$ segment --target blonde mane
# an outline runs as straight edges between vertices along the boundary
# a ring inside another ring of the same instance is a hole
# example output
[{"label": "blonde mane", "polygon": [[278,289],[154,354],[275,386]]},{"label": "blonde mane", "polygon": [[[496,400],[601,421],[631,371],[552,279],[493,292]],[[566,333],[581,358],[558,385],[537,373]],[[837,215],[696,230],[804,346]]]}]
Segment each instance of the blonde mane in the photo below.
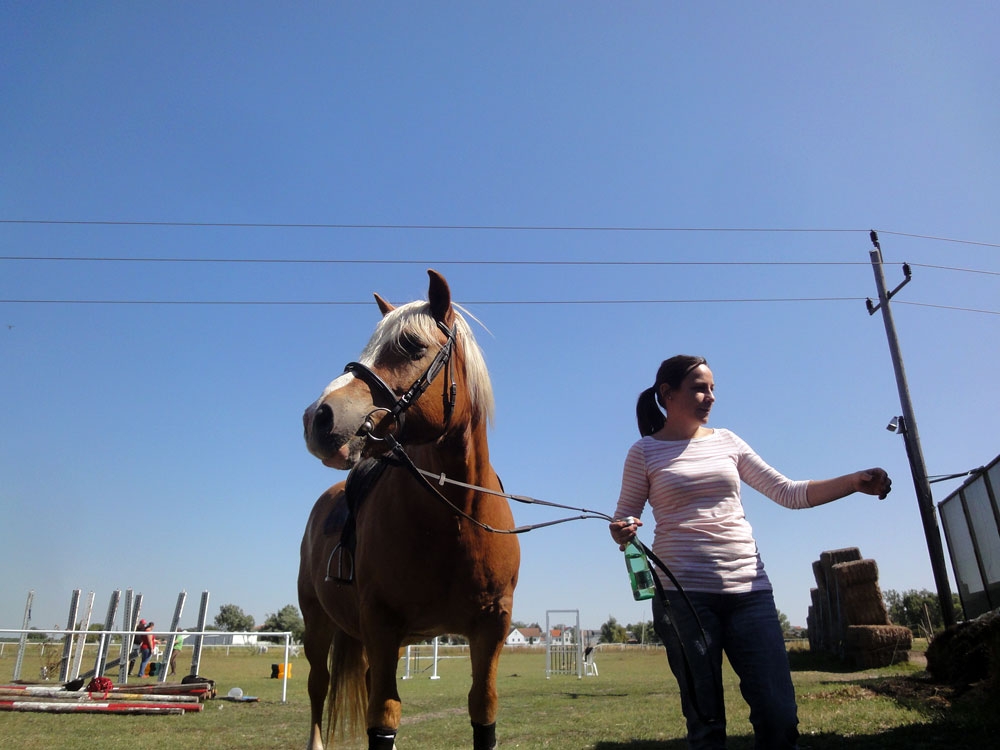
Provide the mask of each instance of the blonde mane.
[{"label": "blonde mane", "polygon": [[[400,347],[401,338],[406,333],[417,336],[431,346],[435,345],[440,334],[436,321],[431,314],[429,302],[415,301],[400,306],[386,314],[377,325],[371,338],[359,357],[359,362],[371,368],[380,353],[387,347]],[[484,419],[492,426],[495,410],[493,392],[484,357],[469,325],[461,314],[455,311],[456,344],[462,348],[464,367],[464,375],[469,394],[474,419]]]}]

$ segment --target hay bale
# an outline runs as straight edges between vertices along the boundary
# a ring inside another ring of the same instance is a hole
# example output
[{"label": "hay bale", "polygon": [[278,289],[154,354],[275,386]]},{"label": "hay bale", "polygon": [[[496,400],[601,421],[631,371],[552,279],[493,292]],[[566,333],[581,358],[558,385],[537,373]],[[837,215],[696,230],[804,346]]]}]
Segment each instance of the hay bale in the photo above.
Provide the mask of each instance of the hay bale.
[{"label": "hay bale", "polygon": [[889,625],[890,621],[878,584],[878,567],[874,560],[865,559],[835,564],[831,568],[836,582],[841,616],[845,625]]},{"label": "hay bale", "polygon": [[878,668],[909,660],[909,651],[912,646],[912,633],[908,628],[894,625],[857,625],[847,627],[845,642],[847,658],[861,669]]},{"label": "hay bale", "polygon": [[829,617],[825,591],[813,587],[810,591],[812,605],[809,608],[809,619],[806,623],[809,629],[810,649],[824,650],[829,640],[828,627]]},{"label": "hay bale", "polygon": [[867,559],[853,561],[834,564],[831,569],[837,584],[841,588],[876,582],[878,581],[878,568],[875,560]]},{"label": "hay bale", "polygon": [[827,586],[826,590],[827,608],[826,613],[828,618],[826,627],[827,637],[827,648],[840,654],[844,640],[844,629],[848,624],[845,620],[841,608],[835,575],[832,568],[838,564],[861,560],[860,548],[854,547],[821,552],[819,560]]},{"label": "hay bale", "polygon": [[827,581],[830,581],[830,569],[836,564],[854,561],[863,559],[862,558],[859,548],[855,547],[841,549],[821,552],[819,564],[822,566]]},{"label": "hay bale", "polygon": [[848,627],[866,625],[887,625],[891,624],[878,584],[871,583],[867,585],[853,586],[842,591],[841,598],[841,607],[845,621]]},{"label": "hay bale", "polygon": [[927,650],[927,669],[934,681],[964,686],[991,677],[995,682],[1000,681],[1000,610],[995,610],[974,619],[951,626],[934,637]]},{"label": "hay bale", "polygon": [[827,582],[825,573],[822,565],[820,561],[814,561],[812,564],[813,573],[818,589],[823,589],[824,591],[827,587]]},{"label": "hay bale", "polygon": [[810,606],[807,612],[807,633],[810,651],[822,650],[822,641],[814,607]]}]

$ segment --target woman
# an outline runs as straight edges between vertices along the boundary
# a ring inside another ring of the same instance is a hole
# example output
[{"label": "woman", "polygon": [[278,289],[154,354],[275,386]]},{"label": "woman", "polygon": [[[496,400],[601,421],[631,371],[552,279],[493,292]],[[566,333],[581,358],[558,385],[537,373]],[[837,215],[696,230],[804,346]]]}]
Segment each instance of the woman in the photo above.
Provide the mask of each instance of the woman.
[{"label": "woman", "polygon": [[654,385],[639,395],[636,412],[641,439],[630,448],[624,466],[621,491],[610,532],[621,548],[635,537],[642,509],[649,503],[656,523],[652,551],[673,572],[691,604],[661,575],[666,601],[653,597],[654,628],[665,645],[671,669],[678,681],[691,749],[726,747],[725,716],[721,684],[722,653],[726,655],[740,679],[741,692],[749,707],[757,748],[795,748],[798,736],[796,703],[783,638],[771,589],[740,500],[741,481],[789,509],[814,507],[859,492],[886,497],[892,485],[884,469],[875,468],[825,480],[791,481],[769,466],[742,440],[729,430],[706,427],[715,398],[713,374],[704,358],[678,355],[661,363]]},{"label": "woman", "polygon": [[151,631],[155,624],[151,621],[147,624],[145,620],[140,620],[137,629],[141,635],[137,634],[136,639],[138,640],[140,665],[139,666],[138,677],[144,677],[147,666],[151,660],[156,644],[156,640],[155,636]]}]

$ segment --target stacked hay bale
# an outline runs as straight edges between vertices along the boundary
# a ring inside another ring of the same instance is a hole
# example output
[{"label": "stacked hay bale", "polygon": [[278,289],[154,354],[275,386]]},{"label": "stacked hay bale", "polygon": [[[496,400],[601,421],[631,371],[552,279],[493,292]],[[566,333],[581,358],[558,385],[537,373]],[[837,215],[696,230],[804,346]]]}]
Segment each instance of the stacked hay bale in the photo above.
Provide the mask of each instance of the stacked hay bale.
[{"label": "stacked hay bale", "polygon": [[1000,609],[985,613],[974,619],[952,625],[934,637],[927,650],[927,670],[935,681],[965,687],[986,679],[991,681],[993,689],[1000,691]]},{"label": "stacked hay bale", "polygon": [[878,569],[875,560],[863,559],[857,547],[823,552],[813,567],[817,588],[811,590],[812,605],[809,610],[808,621],[810,649],[831,653],[861,668],[881,667],[908,660],[913,636],[909,628],[891,625],[878,582]]}]

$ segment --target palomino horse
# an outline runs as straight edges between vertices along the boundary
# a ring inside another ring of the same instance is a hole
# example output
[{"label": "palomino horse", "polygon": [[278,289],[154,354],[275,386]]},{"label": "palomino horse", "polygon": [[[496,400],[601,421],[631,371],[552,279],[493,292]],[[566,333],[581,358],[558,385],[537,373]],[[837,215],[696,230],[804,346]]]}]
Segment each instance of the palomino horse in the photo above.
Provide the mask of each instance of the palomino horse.
[{"label": "palomino horse", "polygon": [[[383,316],[357,363],[350,363],[303,415],[307,448],[327,466],[358,471],[322,494],[312,509],[302,543],[297,593],[305,623],[304,646],[310,665],[308,686],[311,708],[310,750],[322,750],[324,740],[366,723],[369,750],[392,749],[402,713],[396,675],[401,646],[449,632],[469,638],[473,682],[467,699],[475,750],[494,749],[497,700],[495,684],[498,661],[509,628],[520,557],[517,536],[492,532],[514,527],[509,506],[490,462],[486,431],[493,414],[492,390],[481,352],[466,321],[452,305],[448,282],[432,269],[427,302],[412,302],[396,308],[374,295]],[[459,482],[426,482],[421,471]],[[328,698],[326,738],[321,731],[325,702]],[[350,504],[345,497],[345,484],[352,484]]]}]

